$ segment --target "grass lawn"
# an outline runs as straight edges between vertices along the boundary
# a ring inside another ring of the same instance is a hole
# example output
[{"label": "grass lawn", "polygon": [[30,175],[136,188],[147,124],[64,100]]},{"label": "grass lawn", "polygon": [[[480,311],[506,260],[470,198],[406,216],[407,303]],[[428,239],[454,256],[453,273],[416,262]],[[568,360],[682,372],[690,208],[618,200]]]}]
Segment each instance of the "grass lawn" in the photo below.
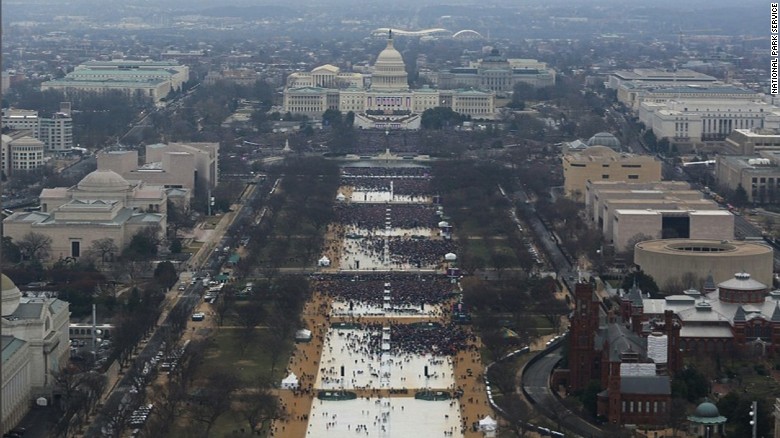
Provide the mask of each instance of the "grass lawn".
[{"label": "grass lawn", "polygon": [[218,216],[212,216],[206,217],[203,224],[203,228],[206,229],[214,229],[220,221],[222,217],[222,215]]},{"label": "grass lawn", "polygon": [[[263,347],[264,338],[270,335],[267,329],[255,328],[255,337],[242,356],[239,338],[242,329],[224,329],[220,330],[211,338],[209,347],[206,349],[203,360],[196,372],[193,388],[214,372],[229,370],[242,380],[248,382],[248,386],[253,386],[253,381],[259,376],[265,376],[269,374],[271,369],[271,360],[267,349]],[[210,431],[209,437],[227,437],[258,436],[249,434],[247,422],[237,411],[231,410],[219,417]],[[271,376],[274,381],[282,380],[287,361],[293,346],[292,340],[279,355],[276,368]],[[185,436],[187,431],[191,426],[187,421],[177,422],[171,428],[167,436],[171,438]],[[264,431],[260,436],[267,436],[268,431]]]},{"label": "grass lawn", "polygon": [[[264,247],[261,251],[260,261],[270,260],[273,254],[278,259],[279,267],[284,268],[291,268],[312,267],[316,266],[317,259],[321,256],[319,251],[311,253],[307,251],[308,247],[311,243],[311,240],[304,237],[294,236],[290,238],[289,243],[286,242],[286,237],[274,235],[271,239],[275,239],[277,243],[273,243]],[[278,254],[284,254],[280,260]]]},{"label": "grass lawn", "polygon": [[[205,353],[203,362],[196,372],[196,382],[205,378],[215,371],[222,371],[229,368],[243,380],[250,382],[260,375],[269,375],[271,368],[271,359],[266,348],[264,348],[264,338],[271,334],[266,330],[261,328],[255,328],[255,338],[246,349],[242,356],[239,338],[242,329],[221,329],[215,335]],[[281,380],[292,346],[291,341],[284,352],[280,352],[275,371],[271,377],[275,380]]]},{"label": "grass lawn", "polygon": [[193,241],[193,242],[186,246],[186,247],[182,248],[182,252],[184,253],[193,254],[197,253],[203,245],[203,242],[199,242]]},{"label": "grass lawn", "polygon": [[743,377],[743,382],[742,382],[746,392],[759,398],[773,398],[780,394],[780,384],[769,376],[750,375]]},{"label": "grass lawn", "polygon": [[[209,435],[211,437],[218,438],[247,437],[252,436],[257,437],[258,435],[252,435],[249,430],[249,425],[247,421],[239,412],[233,411],[228,411],[217,419],[212,428]],[[261,436],[264,437],[268,435],[267,430]]]}]

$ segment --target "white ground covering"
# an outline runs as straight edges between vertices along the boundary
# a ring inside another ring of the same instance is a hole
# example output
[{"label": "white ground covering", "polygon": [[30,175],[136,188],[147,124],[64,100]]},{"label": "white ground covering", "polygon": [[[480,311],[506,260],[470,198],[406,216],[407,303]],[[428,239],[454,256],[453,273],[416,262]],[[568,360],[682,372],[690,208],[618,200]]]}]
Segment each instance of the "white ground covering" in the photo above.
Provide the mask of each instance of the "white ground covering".
[{"label": "white ground covering", "polygon": [[[372,354],[368,345],[369,332],[365,330],[339,330],[329,329],[324,345],[315,387],[319,389],[412,389],[419,388],[452,389],[454,385],[454,368],[450,356],[416,355],[397,355],[389,353]],[[424,376],[424,366],[428,366],[429,379]],[[342,382],[340,366],[344,366],[344,377]],[[392,343],[392,339],[382,341],[386,344]]]},{"label": "white ground covering", "polygon": [[[377,230],[372,234],[364,230],[348,227],[345,234],[355,233],[364,236],[371,237],[355,239],[344,238],[339,267],[343,270],[383,270],[406,271],[420,271],[417,267],[409,263],[393,261],[386,242],[382,245],[383,250],[372,251],[368,243],[372,239],[380,239],[385,236],[404,236],[421,235],[430,236],[437,231],[427,228],[405,229],[390,228],[383,230]],[[436,265],[424,265],[423,270],[434,268]]]},{"label": "white ground covering", "polygon": [[376,438],[446,437],[463,437],[458,400],[438,401],[417,400],[411,397],[396,397],[398,398],[368,399],[360,399],[344,401],[324,401],[315,399],[312,405],[306,437],[327,438],[362,437]]},{"label": "white ground covering", "polygon": [[361,228],[353,225],[349,225],[344,227],[345,233],[355,233],[366,236],[368,235],[379,236],[401,236],[399,237],[415,235],[433,236],[437,235],[438,230],[424,227],[412,228],[400,228],[380,229],[370,230],[365,228]]},{"label": "white ground covering", "polygon": [[432,196],[413,196],[392,194],[390,191],[365,191],[355,190],[349,198],[350,202],[355,203],[372,203],[391,202],[414,203],[428,203],[432,202]]},{"label": "white ground covering", "polygon": [[442,314],[442,306],[438,305],[425,305],[424,310],[421,310],[421,306],[407,306],[399,305],[394,308],[388,308],[359,303],[354,304],[352,310],[349,309],[349,302],[343,301],[333,301],[331,314],[334,316],[385,316],[395,318],[430,316],[438,316]]}]

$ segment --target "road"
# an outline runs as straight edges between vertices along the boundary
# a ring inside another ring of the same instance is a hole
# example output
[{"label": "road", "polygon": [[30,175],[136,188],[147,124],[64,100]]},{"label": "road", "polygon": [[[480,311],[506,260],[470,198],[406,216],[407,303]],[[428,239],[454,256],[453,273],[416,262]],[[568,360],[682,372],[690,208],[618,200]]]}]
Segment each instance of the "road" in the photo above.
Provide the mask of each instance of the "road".
[{"label": "road", "polygon": [[[128,370],[117,384],[107,399],[97,416],[84,435],[85,438],[106,436],[103,430],[111,423],[111,419],[119,410],[123,403],[127,403],[128,396],[133,385],[132,377],[138,374]],[[199,267],[204,267],[216,274],[214,267],[219,268],[220,264],[217,262],[218,254],[213,250],[215,241],[221,245],[227,240],[232,241],[236,239],[228,237],[239,234],[236,229],[240,222],[236,219],[251,213],[241,204],[233,216],[225,217],[220,223],[212,237],[204,246],[207,256],[197,264],[193,263],[192,267],[197,271]],[[180,312],[190,315],[202,298],[201,293],[203,289],[202,283],[197,282],[193,285],[188,286],[175,303],[172,309],[166,314],[160,327],[166,327],[169,322],[170,315]],[[143,364],[149,362],[161,349],[161,345],[164,340],[165,331],[158,328],[132,364]],[[255,189],[246,194],[245,204],[260,193]]]},{"label": "road", "polygon": [[527,367],[522,377],[522,386],[527,398],[534,404],[535,408],[553,421],[557,423],[558,430],[565,429],[583,437],[600,437],[604,434],[598,427],[586,421],[565,407],[553,393],[549,384],[550,376],[555,366],[562,358],[561,350],[563,343],[559,343],[545,355]]},{"label": "road", "polygon": [[556,242],[550,237],[551,233],[543,224],[532,202],[530,203],[526,193],[521,190],[515,194],[518,201],[517,204],[525,222],[531,229],[537,238],[536,241],[547,256],[547,258],[552,264],[560,279],[569,279],[574,273],[572,266],[561,250]]}]

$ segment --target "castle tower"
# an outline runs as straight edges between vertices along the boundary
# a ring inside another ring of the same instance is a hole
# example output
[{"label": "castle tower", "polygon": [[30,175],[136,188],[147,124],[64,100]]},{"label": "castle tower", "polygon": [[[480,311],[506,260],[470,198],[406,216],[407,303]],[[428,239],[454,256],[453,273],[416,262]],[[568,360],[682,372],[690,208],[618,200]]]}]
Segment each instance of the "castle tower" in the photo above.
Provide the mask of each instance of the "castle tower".
[{"label": "castle tower", "polygon": [[569,341],[570,345],[569,354],[570,380],[570,390],[575,391],[584,389],[591,380],[600,376],[594,374],[593,366],[596,353],[594,345],[595,339],[595,333],[599,325],[599,309],[600,303],[598,297],[594,294],[593,287],[588,283],[577,283],[575,287],[575,309],[571,323]]}]

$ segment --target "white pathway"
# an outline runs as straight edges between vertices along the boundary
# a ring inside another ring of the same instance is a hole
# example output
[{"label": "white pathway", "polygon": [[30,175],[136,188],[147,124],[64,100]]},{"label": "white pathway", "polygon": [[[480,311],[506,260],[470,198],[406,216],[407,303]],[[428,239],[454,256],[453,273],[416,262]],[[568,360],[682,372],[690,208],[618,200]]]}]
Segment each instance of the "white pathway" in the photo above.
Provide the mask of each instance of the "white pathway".
[{"label": "white pathway", "polygon": [[417,400],[411,397],[398,397],[396,398],[384,398],[360,399],[344,401],[332,401],[314,400],[308,423],[307,438],[332,438],[367,437],[371,438],[462,437],[459,404],[458,400],[436,401]]},{"label": "white pathway", "polygon": [[428,196],[420,196],[398,195],[388,191],[361,191],[357,190],[352,192],[350,199],[350,202],[355,203],[378,203],[391,202],[428,204],[432,202],[432,197]]},{"label": "white pathway", "polygon": [[[324,345],[315,387],[319,389],[418,389],[426,388],[445,389],[455,388],[454,367],[449,356],[394,354],[388,352],[392,343],[389,332],[373,333],[375,337],[381,336],[381,353],[373,350],[369,343],[372,333],[366,330],[346,329],[329,329]],[[341,367],[344,367],[344,378],[341,377]],[[425,377],[426,366],[429,378]]]}]

